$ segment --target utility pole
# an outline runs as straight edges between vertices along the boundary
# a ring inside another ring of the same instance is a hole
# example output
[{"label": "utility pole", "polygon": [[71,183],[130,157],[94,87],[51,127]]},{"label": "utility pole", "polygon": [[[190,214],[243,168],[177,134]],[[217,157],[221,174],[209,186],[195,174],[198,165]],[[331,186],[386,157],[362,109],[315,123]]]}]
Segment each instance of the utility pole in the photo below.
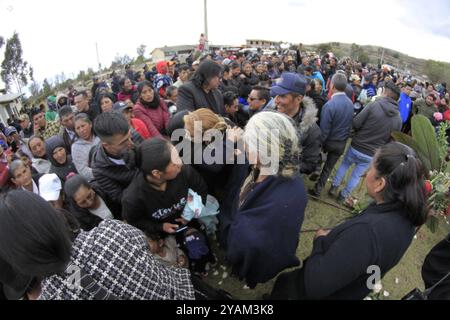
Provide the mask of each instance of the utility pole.
[{"label": "utility pole", "polygon": [[101,70],[101,66],[99,58],[98,47],[97,41],[95,45],[96,45],[97,63],[98,61],[99,73]]},{"label": "utility pole", "polygon": [[207,40],[205,44],[205,48],[207,52],[209,49],[209,42],[208,29],[208,25],[207,8],[207,0],[204,0],[204,20],[205,36]]},{"label": "utility pole", "polygon": [[385,48],[383,48],[382,54],[381,58],[380,65],[383,65],[385,53]]}]

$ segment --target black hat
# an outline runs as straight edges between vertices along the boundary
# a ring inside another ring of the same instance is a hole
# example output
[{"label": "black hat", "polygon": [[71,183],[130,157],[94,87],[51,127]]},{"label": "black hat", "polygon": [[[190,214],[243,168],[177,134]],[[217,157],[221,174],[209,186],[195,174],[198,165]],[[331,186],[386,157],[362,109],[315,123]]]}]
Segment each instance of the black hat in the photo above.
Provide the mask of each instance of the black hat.
[{"label": "black hat", "polygon": [[384,88],[389,89],[398,95],[402,94],[401,93],[400,88],[391,81],[387,81]]}]

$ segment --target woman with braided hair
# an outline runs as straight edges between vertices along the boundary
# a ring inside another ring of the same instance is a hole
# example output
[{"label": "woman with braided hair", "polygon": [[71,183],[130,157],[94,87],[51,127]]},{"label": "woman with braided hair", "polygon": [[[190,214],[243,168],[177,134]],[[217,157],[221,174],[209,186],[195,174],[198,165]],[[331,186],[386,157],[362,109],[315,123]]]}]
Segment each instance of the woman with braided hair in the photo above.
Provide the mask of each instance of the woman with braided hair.
[{"label": "woman with braided hair", "polygon": [[234,273],[246,282],[249,287],[253,288],[259,283],[265,283],[287,268],[298,266],[299,261],[296,255],[300,231],[303,222],[307,199],[303,182],[299,174],[299,156],[300,152],[297,133],[293,123],[288,117],[280,113],[272,112],[261,112],[252,117],[246,127],[243,137],[246,147],[246,152],[253,169],[242,186],[238,195],[235,200],[233,209],[232,220],[225,232],[227,247],[227,260],[232,264]]},{"label": "woman with braided hair", "polygon": [[280,275],[272,292],[272,299],[341,300],[361,300],[368,296],[377,281],[381,281],[385,274],[397,265],[409,247],[417,229],[426,222],[428,213],[424,183],[425,179],[422,165],[411,148],[399,143],[390,143],[380,148],[376,153],[366,177],[367,194],[375,201],[359,215],[330,230],[319,230],[316,235],[310,257],[305,261],[302,269]]}]

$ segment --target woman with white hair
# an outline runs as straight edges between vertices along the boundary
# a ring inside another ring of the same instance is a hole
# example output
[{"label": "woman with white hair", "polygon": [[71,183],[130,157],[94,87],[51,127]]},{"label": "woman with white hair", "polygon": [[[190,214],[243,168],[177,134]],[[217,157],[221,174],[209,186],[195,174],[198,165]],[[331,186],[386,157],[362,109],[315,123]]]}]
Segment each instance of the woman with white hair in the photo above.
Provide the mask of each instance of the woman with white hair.
[{"label": "woman with white hair", "polygon": [[258,283],[265,283],[273,278],[284,269],[300,265],[296,254],[301,226],[304,218],[304,211],[307,204],[307,198],[303,182],[299,175],[299,157],[300,153],[297,132],[291,120],[283,114],[272,112],[262,112],[252,117],[247,126],[243,137],[246,147],[246,152],[253,169],[241,188],[239,196],[234,204],[233,219],[227,231],[227,260],[232,264],[234,272],[253,289]]}]

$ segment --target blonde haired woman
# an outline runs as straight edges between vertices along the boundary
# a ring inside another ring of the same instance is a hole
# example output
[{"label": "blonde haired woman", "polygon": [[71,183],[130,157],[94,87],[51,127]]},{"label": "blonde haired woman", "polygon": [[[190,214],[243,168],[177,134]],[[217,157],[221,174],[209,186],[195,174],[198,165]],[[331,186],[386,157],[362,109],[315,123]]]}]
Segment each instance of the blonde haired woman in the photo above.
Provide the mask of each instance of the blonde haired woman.
[{"label": "blonde haired woman", "polygon": [[[209,109],[202,108],[192,112],[190,112],[186,115],[184,117],[185,128],[190,135],[194,138],[195,133],[204,133],[208,130],[214,129],[222,132],[223,134],[227,129],[231,128],[231,124],[227,124],[226,120]],[[201,123],[201,132],[195,132],[195,122]]]},{"label": "blonde haired woman", "polygon": [[232,264],[234,272],[253,289],[258,283],[265,283],[273,278],[284,269],[300,265],[296,253],[300,231],[304,217],[304,213],[307,203],[307,198],[303,182],[299,174],[299,146],[297,132],[291,120],[285,115],[274,112],[262,112],[251,118],[245,130],[243,138],[247,147],[247,153],[253,169],[245,181],[235,202],[232,220],[227,232],[227,260]]},{"label": "blonde haired woman", "polygon": [[[232,123],[226,122],[229,120],[216,114],[209,109],[201,108],[184,116],[184,127],[187,133],[192,138],[192,149],[191,159],[194,167],[204,179],[208,186],[209,193],[217,198],[221,206],[218,218],[220,222],[219,226],[220,232],[219,240],[222,246],[226,247],[226,231],[232,220],[233,203],[241,185],[249,171],[249,165],[244,153],[238,154],[235,151],[235,145],[234,140],[230,140],[230,131],[235,133],[234,130],[243,130],[236,128],[232,128]],[[200,163],[194,162],[196,156],[199,159],[200,154],[202,160]],[[199,137],[205,137],[207,141],[199,140],[198,142]],[[212,141],[209,141],[210,137],[214,137]]]},{"label": "blonde haired woman", "polygon": [[215,192],[217,188],[224,186],[229,176],[229,172],[227,172],[227,156],[233,158],[234,154],[232,148],[235,146],[227,144],[226,139],[226,130],[232,128],[223,117],[219,116],[209,109],[201,108],[184,116],[184,128],[187,134],[190,138],[193,146],[190,158],[191,162],[207,182],[210,191],[214,196],[218,195]]}]

